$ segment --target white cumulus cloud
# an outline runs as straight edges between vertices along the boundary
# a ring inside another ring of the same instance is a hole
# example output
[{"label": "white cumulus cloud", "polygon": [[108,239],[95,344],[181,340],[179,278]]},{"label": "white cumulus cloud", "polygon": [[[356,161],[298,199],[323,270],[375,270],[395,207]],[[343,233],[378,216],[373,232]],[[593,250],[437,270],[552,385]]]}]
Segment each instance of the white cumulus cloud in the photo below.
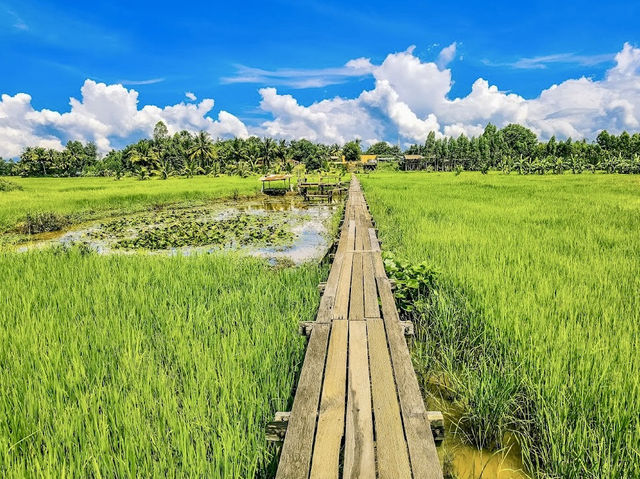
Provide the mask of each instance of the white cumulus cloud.
[{"label": "white cumulus cloud", "polygon": [[[617,133],[624,130],[635,131],[640,130],[640,50],[627,43],[615,57],[615,64],[600,81],[588,78],[569,79],[542,91],[534,99],[526,99],[518,94],[504,92],[481,77],[475,81],[469,94],[460,98],[449,98],[453,82],[451,69],[441,67],[454,57],[457,43],[453,44],[442,50],[437,62],[423,61],[414,54],[414,46],[403,52],[389,54],[381,64],[370,67],[375,83],[374,89],[364,91],[354,99],[334,98],[304,106],[288,95],[281,96],[273,89],[261,89],[261,108],[272,115],[274,119],[265,123],[268,134],[289,138],[308,135],[320,141],[339,142],[343,139],[360,138],[364,141],[391,140],[401,137],[405,142],[423,142],[430,130],[438,135],[457,136],[464,133],[469,136],[480,134],[487,123],[491,122],[502,128],[510,123],[520,123],[530,128],[545,140],[551,136],[594,139],[602,128]],[[273,106],[285,103],[285,96],[287,105],[295,106],[284,111]]]},{"label": "white cumulus cloud", "polygon": [[70,111],[62,113],[46,109],[36,111],[31,104],[31,96],[23,93],[14,96],[2,95],[0,105],[0,156],[15,157],[27,146],[43,146],[60,149],[67,138],[95,142],[102,153],[112,148],[113,139],[125,139],[133,135],[146,136],[151,135],[155,124],[163,120],[171,133],[184,129],[191,131],[205,130],[215,137],[248,137],[248,129],[236,116],[221,110],[215,120],[209,116],[214,106],[214,99],[204,99],[197,103],[182,103],[161,107],[150,105],[138,108],[138,91],[126,88],[120,84],[108,85],[87,79],[81,89],[81,99],[70,98]]},{"label": "white cumulus cloud", "polygon": [[457,47],[457,42],[453,42],[453,43],[446,47],[442,49],[438,57],[437,64],[442,69],[448,65],[454,58],[456,53]]}]

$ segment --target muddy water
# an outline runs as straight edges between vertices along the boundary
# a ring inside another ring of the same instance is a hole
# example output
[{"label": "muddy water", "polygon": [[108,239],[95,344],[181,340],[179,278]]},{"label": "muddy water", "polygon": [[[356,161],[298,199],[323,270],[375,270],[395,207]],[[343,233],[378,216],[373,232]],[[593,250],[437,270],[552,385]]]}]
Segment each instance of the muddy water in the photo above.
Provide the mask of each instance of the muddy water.
[{"label": "muddy water", "polygon": [[432,396],[428,401],[430,409],[442,411],[445,422],[445,440],[438,448],[438,452],[443,468],[445,479],[527,479],[531,477],[525,472],[521,457],[521,451],[516,441],[506,437],[505,447],[498,451],[481,450],[469,445],[464,442],[462,433],[457,431],[456,424],[460,417],[460,413],[454,405],[443,399],[436,399]]},{"label": "muddy water", "polygon": [[237,251],[251,255],[263,257],[273,263],[283,261],[298,264],[321,259],[329,246],[331,220],[338,206],[334,204],[306,204],[297,196],[261,197],[246,200],[232,200],[194,205],[172,205],[152,211],[109,218],[75,226],[65,231],[34,236],[31,242],[21,247],[18,251],[60,245],[83,244],[100,254],[128,254],[138,251],[144,251],[150,254],[188,255],[196,253],[219,251]]}]

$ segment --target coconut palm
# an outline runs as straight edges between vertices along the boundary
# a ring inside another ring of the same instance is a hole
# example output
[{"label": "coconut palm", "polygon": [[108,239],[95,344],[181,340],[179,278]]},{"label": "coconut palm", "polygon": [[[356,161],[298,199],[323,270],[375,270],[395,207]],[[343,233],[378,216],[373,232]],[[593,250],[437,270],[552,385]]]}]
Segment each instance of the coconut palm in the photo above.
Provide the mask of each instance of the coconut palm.
[{"label": "coconut palm", "polygon": [[188,158],[183,161],[182,169],[182,173],[188,178],[192,178],[193,176],[203,172],[202,168],[199,164],[197,158]]},{"label": "coconut palm", "polygon": [[209,166],[217,157],[217,152],[214,144],[211,139],[210,135],[206,131],[201,131],[194,137],[194,143],[188,153],[188,157],[193,160],[194,159],[198,161],[200,167],[204,168]]},{"label": "coconut palm", "polygon": [[263,173],[267,173],[270,169],[273,161],[275,159],[276,155],[277,144],[273,139],[269,138],[264,138],[262,145],[262,149],[260,158],[262,162]]},{"label": "coconut palm", "polygon": [[171,158],[165,156],[165,157],[159,160],[157,166],[153,171],[153,173],[161,177],[161,179],[165,180],[169,177],[174,175],[175,171],[173,167],[173,163]]}]

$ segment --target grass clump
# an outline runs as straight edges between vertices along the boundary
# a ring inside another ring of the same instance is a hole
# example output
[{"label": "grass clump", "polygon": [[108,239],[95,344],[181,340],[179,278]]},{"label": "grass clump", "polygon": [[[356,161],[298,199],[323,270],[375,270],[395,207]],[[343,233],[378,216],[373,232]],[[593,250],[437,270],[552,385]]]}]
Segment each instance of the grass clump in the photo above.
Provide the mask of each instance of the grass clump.
[{"label": "grass clump", "polygon": [[606,175],[540,177],[469,173],[459,176],[435,173],[374,174],[361,178],[366,196],[386,247],[413,264],[425,261],[439,270],[435,292],[414,314],[418,328],[413,350],[415,365],[425,387],[436,381],[463,410],[459,425],[473,445],[499,447],[506,433],[516,434],[528,469],[542,476],[586,478],[640,477],[640,357],[637,353],[640,324],[640,207],[638,178]]},{"label": "grass clump", "polygon": [[24,234],[35,234],[58,231],[71,224],[70,218],[53,212],[37,212],[35,213],[28,213],[23,223],[20,224],[19,231]]},{"label": "grass clump", "polygon": [[0,192],[6,192],[18,190],[22,190],[23,188],[19,185],[14,182],[0,178]]}]

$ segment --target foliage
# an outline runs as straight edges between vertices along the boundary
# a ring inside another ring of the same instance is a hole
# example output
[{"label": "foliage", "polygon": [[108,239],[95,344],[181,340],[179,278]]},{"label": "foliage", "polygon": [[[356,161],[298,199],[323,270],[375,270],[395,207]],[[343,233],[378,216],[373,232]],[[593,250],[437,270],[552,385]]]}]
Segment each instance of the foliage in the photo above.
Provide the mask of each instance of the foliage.
[{"label": "foliage", "polygon": [[439,270],[435,291],[413,313],[416,327],[413,356],[424,387],[431,385],[435,374],[445,376],[448,397],[464,412],[458,423],[466,439],[477,446],[500,447],[506,431],[517,435],[524,459],[533,474],[545,477],[640,477],[640,383],[636,373],[640,368],[637,345],[640,334],[640,235],[640,205],[637,178],[606,175],[529,176],[468,173],[461,179],[447,174],[412,173],[408,174],[379,173],[361,177],[362,184],[385,246],[413,264],[425,261]]},{"label": "foliage", "polygon": [[[163,178],[179,174],[191,178],[198,175],[236,175],[245,177],[254,174],[291,172],[300,164],[308,171],[326,170],[330,160],[344,156],[348,162],[357,162],[362,152],[360,140],[351,141],[342,146],[316,143],[303,139],[290,141],[256,137],[213,140],[205,130],[194,134],[183,130],[171,135],[165,123],[158,122],[151,137],[126,146],[121,150],[113,150],[99,159],[95,144],[71,141],[60,151],[38,147],[27,147],[16,164],[0,160],[0,175],[43,176],[109,176],[119,180],[126,174],[137,175],[143,178],[153,175]],[[424,155],[421,169],[432,171],[455,171],[458,166],[468,171],[487,171],[498,168],[508,174],[519,157],[534,168],[517,168],[521,174],[536,174],[593,171],[600,170],[609,173],[640,173],[640,133],[630,134],[624,132],[617,136],[602,131],[595,142],[574,141],[570,138],[559,142],[552,136],[548,142],[539,142],[534,132],[522,125],[512,124],[500,129],[489,123],[481,135],[469,138],[465,136],[436,138],[436,132],[429,132],[424,144],[411,145],[404,153]],[[401,159],[401,147],[382,141],[370,145],[366,153]]]},{"label": "foliage", "polygon": [[417,303],[429,298],[432,293],[437,294],[435,289],[438,273],[426,262],[422,262],[415,264],[411,264],[406,261],[396,259],[392,253],[388,252],[384,252],[383,256],[385,269],[389,277],[395,285],[395,297],[402,311],[409,313],[415,310]]},{"label": "foliage", "polygon": [[618,137],[609,134],[605,131],[600,133],[596,142],[591,144],[583,140],[575,142],[570,138],[559,142],[552,136],[547,143],[539,142],[533,132],[520,125],[509,125],[499,131],[493,124],[488,124],[481,136],[468,138],[464,134],[456,138],[436,138],[434,131],[429,134],[424,144],[410,146],[405,153],[423,155],[422,169],[433,171],[455,171],[460,165],[464,170],[486,172],[492,169],[500,170],[508,174],[514,169],[521,174],[562,174],[568,171],[578,175],[584,171],[629,174],[640,174],[640,133],[630,135],[624,132]]},{"label": "foliage", "polygon": [[210,217],[210,208],[195,208],[187,210],[177,210],[155,211],[149,214],[118,218],[101,224],[100,227],[88,234],[90,238],[100,240],[109,240],[116,248],[157,250],[190,246],[196,247],[205,245],[226,246],[236,243],[242,245],[283,245],[292,241],[294,237],[288,224],[284,223],[281,216],[276,213],[268,215],[259,215],[243,213],[222,218]]},{"label": "foliage", "polygon": [[0,158],[0,176],[9,176],[13,175],[15,165],[16,164],[11,161],[5,160],[1,157]]},{"label": "foliage", "polygon": [[357,141],[352,141],[345,144],[342,150],[342,152],[347,162],[352,162],[359,161],[360,157],[362,153],[359,140],[355,140]]},{"label": "foliage", "polygon": [[387,157],[399,157],[402,153],[400,147],[396,145],[391,145],[386,142],[382,141],[372,144],[366,151],[366,155],[377,155]]}]

